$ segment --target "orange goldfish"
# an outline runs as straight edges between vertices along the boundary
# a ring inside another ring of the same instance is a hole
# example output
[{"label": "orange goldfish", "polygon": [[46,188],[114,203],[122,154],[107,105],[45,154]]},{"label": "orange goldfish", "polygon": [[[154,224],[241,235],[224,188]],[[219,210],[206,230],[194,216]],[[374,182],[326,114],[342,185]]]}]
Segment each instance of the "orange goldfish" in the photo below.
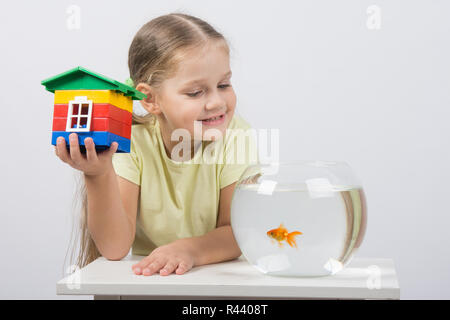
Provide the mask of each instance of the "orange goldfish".
[{"label": "orange goldfish", "polygon": [[286,241],[291,247],[297,247],[295,236],[303,234],[301,233],[303,232],[295,231],[288,233],[287,229],[282,225],[284,224],[280,224],[279,228],[268,230],[267,235],[272,239],[274,239],[278,241],[279,248],[283,246],[282,241]]}]

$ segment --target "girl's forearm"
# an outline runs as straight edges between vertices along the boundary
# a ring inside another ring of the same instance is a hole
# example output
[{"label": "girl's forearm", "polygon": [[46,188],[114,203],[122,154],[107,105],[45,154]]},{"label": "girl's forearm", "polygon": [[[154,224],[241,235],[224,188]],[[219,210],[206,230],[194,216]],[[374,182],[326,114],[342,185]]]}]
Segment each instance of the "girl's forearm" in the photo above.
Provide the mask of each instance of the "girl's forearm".
[{"label": "girl's forearm", "polygon": [[221,226],[213,230],[202,236],[180,239],[183,241],[189,246],[194,254],[195,265],[201,265],[221,262],[237,258],[242,254],[235,239],[230,225]]},{"label": "girl's forearm", "polygon": [[128,253],[134,238],[134,231],[121,202],[120,192],[116,174],[112,166],[104,175],[98,176],[90,176],[84,175],[87,193],[87,222],[89,231],[100,253],[106,258],[112,260],[118,260],[124,257]]}]

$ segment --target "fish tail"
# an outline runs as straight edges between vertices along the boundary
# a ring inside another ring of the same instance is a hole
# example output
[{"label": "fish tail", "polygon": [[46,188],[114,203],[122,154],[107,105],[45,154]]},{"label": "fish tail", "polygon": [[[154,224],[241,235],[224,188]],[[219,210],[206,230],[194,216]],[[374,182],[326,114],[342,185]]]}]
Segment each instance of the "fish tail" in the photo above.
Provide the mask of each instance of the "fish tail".
[{"label": "fish tail", "polygon": [[295,232],[292,232],[287,235],[287,239],[286,239],[288,243],[291,247],[296,247],[297,249],[296,239],[295,241],[295,236],[299,235],[303,234],[302,233],[298,231],[293,231]]}]

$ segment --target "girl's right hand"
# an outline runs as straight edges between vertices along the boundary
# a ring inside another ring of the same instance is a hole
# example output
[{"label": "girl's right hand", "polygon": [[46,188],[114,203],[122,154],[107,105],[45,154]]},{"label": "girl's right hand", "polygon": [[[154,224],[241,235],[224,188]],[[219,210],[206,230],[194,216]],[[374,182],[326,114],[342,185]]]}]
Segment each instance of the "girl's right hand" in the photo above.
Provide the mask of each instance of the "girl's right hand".
[{"label": "girl's right hand", "polygon": [[118,147],[118,142],[112,142],[110,148],[97,154],[94,143],[92,138],[88,137],[84,141],[86,149],[86,155],[81,154],[78,139],[78,135],[72,132],[69,136],[70,154],[66,147],[66,143],[64,137],[58,137],[55,149],[55,154],[64,162],[68,164],[75,169],[82,171],[86,176],[93,176],[102,175],[112,168],[112,157]]}]

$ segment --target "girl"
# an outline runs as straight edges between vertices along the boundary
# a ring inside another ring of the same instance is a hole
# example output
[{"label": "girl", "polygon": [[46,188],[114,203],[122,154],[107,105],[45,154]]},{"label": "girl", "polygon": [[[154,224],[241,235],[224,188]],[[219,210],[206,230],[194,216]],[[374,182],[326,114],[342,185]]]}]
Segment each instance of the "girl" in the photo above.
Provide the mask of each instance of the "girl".
[{"label": "girl", "polygon": [[[127,255],[131,247],[133,255],[147,256],[131,267],[136,275],[151,275],[158,272],[162,275],[185,273],[194,266],[225,261],[239,257],[241,253],[233,235],[230,224],[230,204],[236,182],[253,159],[257,161],[257,151],[246,144],[245,159],[251,159],[242,163],[227,163],[231,154],[237,150],[235,137],[243,136],[243,131],[250,128],[248,123],[235,114],[236,96],[230,82],[229,47],[224,37],[205,21],[186,14],[174,13],[155,18],[143,26],[134,37],[129,50],[129,62],[130,78],[137,89],[148,96],[140,103],[148,113],[145,117],[133,113],[133,121],[130,153],[116,153],[117,143],[112,143],[110,149],[97,154],[91,138],[85,138],[86,156],[80,153],[77,135],[73,132],[69,137],[70,153],[66,150],[64,139],[60,137],[55,148],[57,156],[63,161],[84,173],[84,194],[80,249],[77,264],[80,268],[101,256],[111,260],[119,260]],[[172,137],[180,130],[191,138],[183,137],[182,142],[190,142],[190,148],[178,149],[180,139]],[[216,155],[215,163],[201,163],[206,149]],[[230,130],[235,134],[230,137]]]}]

